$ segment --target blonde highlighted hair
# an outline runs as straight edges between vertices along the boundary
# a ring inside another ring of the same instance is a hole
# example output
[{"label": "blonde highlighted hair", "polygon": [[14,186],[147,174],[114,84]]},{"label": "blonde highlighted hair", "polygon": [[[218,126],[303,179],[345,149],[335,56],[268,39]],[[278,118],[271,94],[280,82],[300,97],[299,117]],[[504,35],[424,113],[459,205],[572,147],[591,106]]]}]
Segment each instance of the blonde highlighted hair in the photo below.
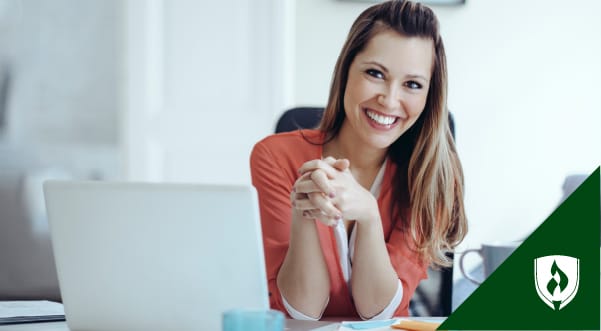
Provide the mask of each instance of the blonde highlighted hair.
[{"label": "blonde highlighted hair", "polygon": [[442,40],[439,33],[439,23],[431,9],[421,4],[409,1],[393,0],[372,6],[364,11],[354,22],[335,66],[328,102],[319,129],[326,133],[326,142],[338,134],[345,116],[343,100],[350,66],[356,55],[364,49],[371,38],[382,31],[395,31],[404,36],[431,39],[434,45],[434,65],[427,100],[424,110],[416,122],[396,141],[389,148],[389,159],[397,164],[397,172],[394,176],[394,197],[396,202],[393,207],[393,214],[397,220],[395,226],[409,232],[413,241],[412,248],[418,251],[424,262],[447,267],[451,262],[448,255],[463,239],[467,231],[467,225],[463,202],[463,173],[450,129],[446,103],[447,97],[447,78],[446,57]]}]

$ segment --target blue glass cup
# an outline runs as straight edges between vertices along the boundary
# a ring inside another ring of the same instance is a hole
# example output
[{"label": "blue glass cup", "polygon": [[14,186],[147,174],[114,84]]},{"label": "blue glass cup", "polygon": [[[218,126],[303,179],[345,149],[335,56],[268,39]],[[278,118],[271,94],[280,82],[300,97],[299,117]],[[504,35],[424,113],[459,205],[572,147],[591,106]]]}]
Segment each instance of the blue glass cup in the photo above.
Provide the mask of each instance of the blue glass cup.
[{"label": "blue glass cup", "polygon": [[222,331],[284,331],[284,315],[282,312],[275,310],[264,310],[242,309],[235,309],[224,312],[222,318]]}]

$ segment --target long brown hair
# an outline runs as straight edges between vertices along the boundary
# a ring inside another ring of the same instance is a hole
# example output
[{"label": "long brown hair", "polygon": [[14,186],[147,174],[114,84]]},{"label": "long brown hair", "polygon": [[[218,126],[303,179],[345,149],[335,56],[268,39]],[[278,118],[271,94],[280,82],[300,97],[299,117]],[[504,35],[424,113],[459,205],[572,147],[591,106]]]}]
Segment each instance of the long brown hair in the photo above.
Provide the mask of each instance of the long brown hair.
[{"label": "long brown hair", "polygon": [[396,202],[393,207],[395,225],[405,231],[409,231],[415,248],[426,262],[447,267],[451,263],[446,253],[452,251],[463,239],[467,231],[467,225],[463,202],[463,173],[449,125],[447,105],[447,80],[446,57],[437,19],[431,9],[421,4],[402,0],[393,0],[372,6],[364,11],[354,22],[336,64],[327,105],[319,127],[326,135],[327,142],[338,134],[345,117],[343,100],[347,82],[349,69],[355,57],[377,33],[387,30],[395,31],[403,36],[425,38],[432,40],[434,45],[434,64],[426,104],[424,110],[414,125],[390,146],[388,153],[389,159],[397,164],[397,171],[393,178],[394,184],[393,195]]}]

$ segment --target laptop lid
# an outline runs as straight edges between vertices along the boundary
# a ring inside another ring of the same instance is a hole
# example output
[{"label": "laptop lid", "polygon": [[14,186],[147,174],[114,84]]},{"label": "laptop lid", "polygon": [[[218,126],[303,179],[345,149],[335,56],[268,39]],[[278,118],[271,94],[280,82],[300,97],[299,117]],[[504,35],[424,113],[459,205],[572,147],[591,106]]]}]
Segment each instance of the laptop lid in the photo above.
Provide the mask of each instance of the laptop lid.
[{"label": "laptop lid", "polygon": [[71,330],[221,330],[221,315],[224,310],[243,307],[261,309],[269,309],[264,259],[256,193],[252,186],[229,186],[152,183],[60,181],[47,181],[43,185],[60,288],[68,324]]}]

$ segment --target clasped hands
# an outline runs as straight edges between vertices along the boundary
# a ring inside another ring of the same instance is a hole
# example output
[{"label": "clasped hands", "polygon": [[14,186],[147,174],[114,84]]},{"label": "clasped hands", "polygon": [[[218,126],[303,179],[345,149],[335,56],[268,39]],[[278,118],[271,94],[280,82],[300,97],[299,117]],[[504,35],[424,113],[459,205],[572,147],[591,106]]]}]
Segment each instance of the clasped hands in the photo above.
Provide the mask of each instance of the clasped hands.
[{"label": "clasped hands", "polygon": [[329,226],[334,226],[343,220],[354,220],[358,222],[367,222],[374,219],[378,213],[377,202],[373,195],[356,181],[350,170],[350,162],[346,159],[336,159],[331,156],[321,160],[312,160],[303,164],[298,171],[300,175],[293,186],[291,194],[291,200],[293,212],[297,217],[310,220],[315,219]]}]

